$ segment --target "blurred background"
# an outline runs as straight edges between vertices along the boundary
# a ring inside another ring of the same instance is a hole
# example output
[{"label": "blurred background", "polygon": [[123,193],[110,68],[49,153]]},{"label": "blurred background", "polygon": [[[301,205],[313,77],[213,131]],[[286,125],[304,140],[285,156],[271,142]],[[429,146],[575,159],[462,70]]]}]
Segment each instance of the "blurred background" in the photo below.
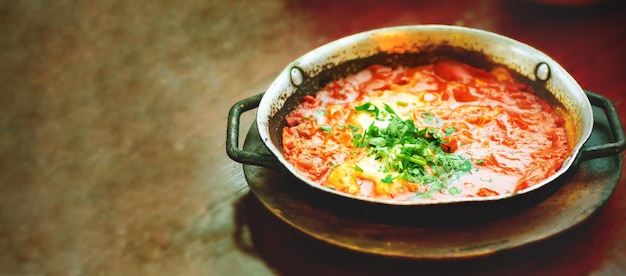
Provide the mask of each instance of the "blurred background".
[{"label": "blurred background", "polygon": [[[126,1],[27,1],[1,1],[0,11],[0,275],[184,275],[271,274],[275,272],[248,240],[243,250],[232,238],[237,227],[236,201],[248,192],[241,165],[227,158],[224,148],[227,111],[235,102],[263,91],[276,75],[290,61],[320,45],[346,35],[375,28],[409,24],[447,24],[473,27],[500,33],[529,44],[547,53],[567,68],[577,68],[572,74],[584,88],[605,95],[621,107],[626,81],[602,92],[606,79],[622,79],[626,68],[626,23],[626,8],[622,1],[512,1],[417,1],[401,0],[371,1],[248,0]],[[624,267],[606,267],[601,256],[578,271],[621,271]],[[623,184],[612,202],[625,200]],[[251,125],[253,114],[242,118],[242,126]],[[609,64],[614,68],[603,74],[592,74]],[[611,203],[615,212],[626,211],[623,204]],[[623,225],[610,235],[625,236]],[[578,57],[580,49],[594,54]],[[569,256],[569,261],[581,256]]]}]

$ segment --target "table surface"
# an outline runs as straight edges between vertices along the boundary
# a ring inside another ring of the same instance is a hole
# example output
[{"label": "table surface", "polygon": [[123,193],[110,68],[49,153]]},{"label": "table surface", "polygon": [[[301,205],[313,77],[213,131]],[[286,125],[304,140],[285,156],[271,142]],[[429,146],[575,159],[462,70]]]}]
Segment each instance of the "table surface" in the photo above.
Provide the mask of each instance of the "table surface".
[{"label": "table surface", "polygon": [[[489,256],[464,260],[421,261],[383,257],[344,250],[314,239],[290,227],[263,208],[248,187],[241,164],[230,160],[225,152],[226,118],[229,108],[237,101],[262,92],[287,63],[320,45],[349,34],[381,27],[412,24],[446,24],[473,27],[499,33],[526,43],[552,56],[586,89],[610,98],[618,108],[622,121],[626,121],[626,105],[623,101],[626,88],[626,4],[622,1],[560,1],[565,2],[602,2],[589,4],[548,5],[529,1],[420,1],[398,0],[377,1],[281,0],[255,1],[113,1],[98,2],[60,1],[3,1],[0,5],[0,180],[0,275],[296,275],[319,274],[366,275],[392,272],[396,274],[565,275],[616,275],[626,273],[626,178],[622,177],[609,200],[588,220],[567,232],[539,243]],[[247,112],[242,118],[242,138],[255,117]]]}]

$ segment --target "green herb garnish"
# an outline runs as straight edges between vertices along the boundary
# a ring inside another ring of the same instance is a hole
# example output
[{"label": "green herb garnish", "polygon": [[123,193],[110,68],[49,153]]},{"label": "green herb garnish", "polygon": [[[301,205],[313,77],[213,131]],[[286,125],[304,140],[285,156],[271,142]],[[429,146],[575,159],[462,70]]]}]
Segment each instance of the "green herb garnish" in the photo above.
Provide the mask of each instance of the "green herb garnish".
[{"label": "green herb garnish", "polygon": [[325,110],[317,110],[314,112],[318,115],[322,116],[326,116],[328,112]]},{"label": "green herb garnish", "polygon": [[380,112],[377,106],[376,106],[371,103],[367,102],[362,105],[354,107],[356,111],[365,111],[372,112],[375,114],[375,118],[378,119],[379,119]]},{"label": "green herb garnish", "polygon": [[387,183],[392,183],[393,181],[393,179],[391,175],[389,174],[387,174],[385,178],[381,179],[382,182]]},{"label": "green herb garnish", "polygon": [[[367,149],[368,156],[374,155],[375,159],[386,163],[380,171],[388,173],[381,181],[385,183],[392,183],[396,179],[429,185],[428,192],[418,195],[422,197],[429,197],[433,192],[446,191],[451,194],[457,194],[461,191],[455,187],[447,188],[449,180],[469,172],[472,168],[472,164],[464,156],[444,151],[441,145],[446,142],[439,134],[440,129],[428,127],[421,129],[415,126],[414,121],[409,119],[405,120],[398,116],[389,105],[385,104],[382,109],[368,102],[354,108],[358,111],[373,113],[377,121],[388,121],[387,127],[383,128],[377,126],[373,123],[361,133],[355,133],[353,142],[356,147]],[[439,124],[440,120],[431,113],[423,112],[424,122],[429,125],[433,122]],[[457,130],[453,127],[449,127],[442,130],[444,136],[451,135]],[[393,178],[392,172],[397,176]]]},{"label": "green herb garnish", "polygon": [[447,127],[444,131],[446,135],[450,135],[454,133],[456,130],[457,129],[453,126],[449,127]]},{"label": "green herb garnish", "polygon": [[423,122],[427,125],[433,125],[437,127],[440,127],[443,123],[442,119],[435,116],[433,113],[429,112],[423,112],[422,114],[423,118]]}]

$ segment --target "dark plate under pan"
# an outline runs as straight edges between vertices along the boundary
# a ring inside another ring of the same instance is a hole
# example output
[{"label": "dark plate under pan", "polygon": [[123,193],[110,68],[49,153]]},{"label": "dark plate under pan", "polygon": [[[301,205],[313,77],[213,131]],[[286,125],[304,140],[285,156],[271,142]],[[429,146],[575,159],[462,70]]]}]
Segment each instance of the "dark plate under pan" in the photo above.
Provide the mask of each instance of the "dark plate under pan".
[{"label": "dark plate under pan", "polygon": [[[480,202],[435,206],[431,208],[372,204],[346,199],[303,185],[290,174],[254,165],[244,165],[244,174],[252,192],[267,209],[283,221],[310,236],[337,246],[361,252],[397,257],[420,259],[450,259],[482,256],[544,240],[580,224],[600,208],[612,193],[621,176],[622,154],[585,161],[572,168],[548,189],[523,196],[486,204]],[[610,142],[612,133],[605,115],[600,109],[593,107],[595,123],[588,145],[594,145]],[[249,131],[243,149],[256,152],[267,152],[254,124]]]}]

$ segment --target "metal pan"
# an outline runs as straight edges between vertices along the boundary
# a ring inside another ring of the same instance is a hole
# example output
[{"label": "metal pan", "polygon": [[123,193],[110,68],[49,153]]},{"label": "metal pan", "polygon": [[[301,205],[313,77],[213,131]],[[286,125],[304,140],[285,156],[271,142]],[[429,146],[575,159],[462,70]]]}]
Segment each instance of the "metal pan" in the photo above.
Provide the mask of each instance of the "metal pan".
[{"label": "metal pan", "polygon": [[[303,184],[347,199],[389,205],[411,206],[416,205],[436,205],[475,201],[496,201],[531,193],[548,186],[579,163],[586,160],[618,154],[626,147],[623,127],[613,103],[600,95],[583,90],[567,71],[553,59],[533,47],[507,37],[481,30],[463,27],[442,25],[417,25],[378,29],[353,35],[331,42],[309,52],[294,61],[282,70],[266,92],[238,102],[231,108],[228,121],[226,150],[231,159],[241,163],[262,166],[285,171],[294,176]],[[476,198],[459,198],[425,202],[397,201],[345,194],[325,188],[301,175],[282,155],[282,130],[285,125],[285,116],[299,103],[303,96],[314,93],[327,83],[335,79],[361,70],[372,64],[398,65],[413,66],[431,63],[440,58],[455,59],[488,70],[497,64],[506,66],[514,72],[517,78],[531,86],[542,97],[554,105],[561,105],[571,118],[574,128],[570,130],[573,148],[559,170],[539,183],[513,194]],[[243,151],[238,148],[239,119],[242,113],[258,106],[256,122],[260,137],[271,154]],[[600,145],[586,146],[585,144],[592,132],[594,121],[592,105],[602,108],[608,117],[615,141]]]}]

